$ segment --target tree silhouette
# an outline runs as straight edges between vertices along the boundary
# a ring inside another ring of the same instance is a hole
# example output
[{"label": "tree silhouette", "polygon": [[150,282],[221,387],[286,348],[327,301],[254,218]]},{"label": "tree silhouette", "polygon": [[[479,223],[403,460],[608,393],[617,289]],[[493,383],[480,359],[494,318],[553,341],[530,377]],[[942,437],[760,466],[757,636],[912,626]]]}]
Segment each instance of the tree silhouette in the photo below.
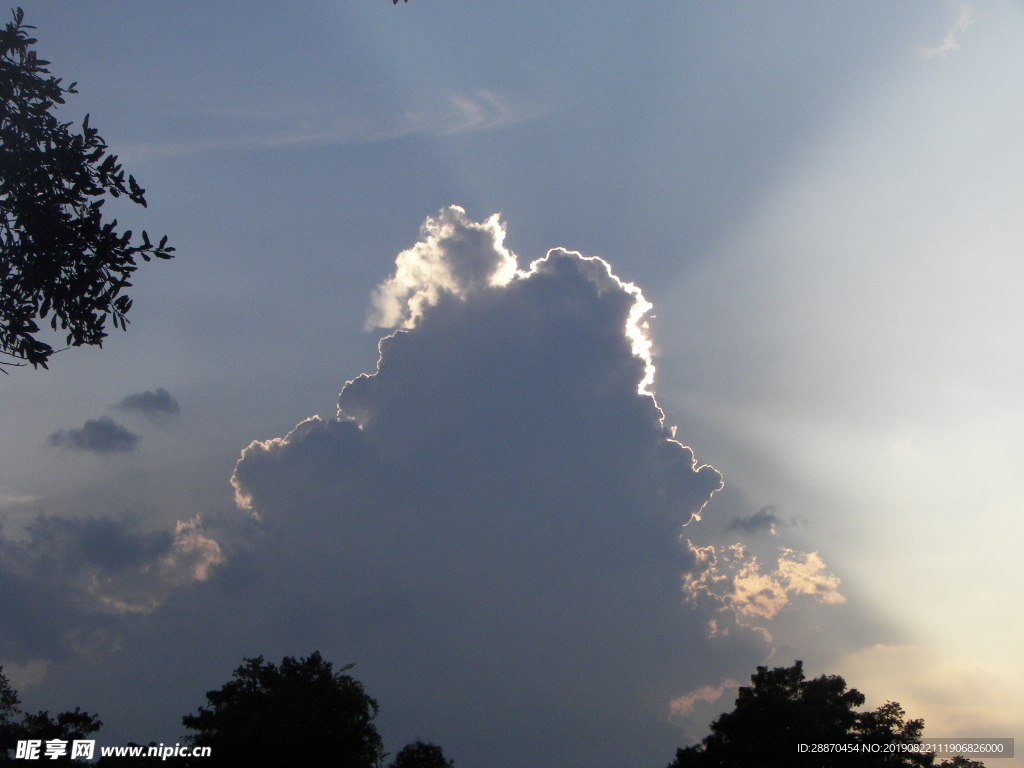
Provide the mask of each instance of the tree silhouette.
[{"label": "tree silhouette", "polygon": [[[100,729],[102,723],[97,716],[82,711],[76,707],[74,711],[61,712],[54,717],[50,716],[48,711],[41,711],[34,714],[21,712],[19,697],[0,667],[0,766],[20,764],[10,755],[19,740],[37,740],[44,742],[51,740],[61,740],[70,745],[73,740],[86,738]],[[72,761],[69,748],[63,756],[47,760],[47,764],[63,765],[80,764]],[[22,714],[20,722],[14,719]]]},{"label": "tree silhouette", "polygon": [[384,755],[382,741],[372,721],[378,712],[377,702],[365,693],[362,684],[344,673],[352,664],[335,673],[330,662],[325,662],[318,651],[305,658],[284,657],[280,666],[264,662],[263,657],[249,659],[233,673],[233,679],[221,688],[205,694],[210,706],[183,718],[183,725],[197,733],[186,738],[193,746],[211,746],[211,756],[195,762],[209,768],[264,765],[333,766],[340,768],[379,768]]},{"label": "tree silhouette", "polygon": [[[905,768],[934,765],[934,754],[899,750],[898,745],[920,744],[924,720],[904,720],[904,712],[898,703],[888,702],[875,710],[861,713],[853,710],[865,703],[865,697],[856,689],[847,690],[845,680],[839,676],[823,676],[810,680],[805,678],[800,660],[791,667],[771,669],[760,666],[752,677],[752,687],[740,687],[734,711],[723,714],[711,724],[711,733],[695,746],[679,749],[669,768],[830,768],[844,766],[852,768]],[[849,744],[855,752],[798,752],[797,744]],[[967,768],[984,768],[982,763],[961,758],[939,764]],[[883,745],[897,745],[887,752]]]},{"label": "tree silhouette", "polygon": [[417,740],[400,749],[388,768],[454,768],[454,761],[445,758],[442,748],[438,745]]},{"label": "tree silhouette", "polygon": [[3,673],[4,668],[0,667],[0,765],[6,765],[12,762],[8,751],[14,747],[17,738],[16,725],[13,719],[20,711],[19,707],[20,701],[15,690],[11,686],[8,679]]},{"label": "tree silhouette", "polygon": [[141,244],[133,245],[131,230],[119,234],[116,221],[104,222],[101,212],[106,196],[126,198],[145,207],[144,191],[130,174],[127,180],[115,155],[106,155],[107,145],[85,117],[80,135],[69,131],[70,123],[60,123],[50,110],[76,91],[74,83],[64,89],[60,79],[49,76],[48,64],[29,48],[38,41],[28,36],[21,7],[0,33],[0,354],[45,368],[54,348],[35,336],[48,316],[50,328],[66,331],[67,346],[102,345],[107,317],[124,330],[132,300],[121,291],[130,286],[129,277],[137,268],[136,259],[173,258],[165,236],[155,246],[143,230]]}]

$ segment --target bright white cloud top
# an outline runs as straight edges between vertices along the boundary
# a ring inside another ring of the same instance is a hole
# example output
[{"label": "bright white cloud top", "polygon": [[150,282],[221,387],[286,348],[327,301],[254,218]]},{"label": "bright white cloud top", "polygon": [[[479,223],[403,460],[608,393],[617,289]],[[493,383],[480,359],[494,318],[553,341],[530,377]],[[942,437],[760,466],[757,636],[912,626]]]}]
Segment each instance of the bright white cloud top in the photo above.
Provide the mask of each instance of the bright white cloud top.
[{"label": "bright white cloud top", "polygon": [[437,218],[428,218],[421,229],[423,240],[396,256],[396,273],[374,293],[373,303],[376,310],[367,321],[368,328],[414,327],[429,307],[437,304],[443,293],[463,299],[483,288],[504,286],[517,275],[517,259],[504,245],[505,229],[496,213],[480,224],[470,221],[461,207],[451,206],[441,211]]}]

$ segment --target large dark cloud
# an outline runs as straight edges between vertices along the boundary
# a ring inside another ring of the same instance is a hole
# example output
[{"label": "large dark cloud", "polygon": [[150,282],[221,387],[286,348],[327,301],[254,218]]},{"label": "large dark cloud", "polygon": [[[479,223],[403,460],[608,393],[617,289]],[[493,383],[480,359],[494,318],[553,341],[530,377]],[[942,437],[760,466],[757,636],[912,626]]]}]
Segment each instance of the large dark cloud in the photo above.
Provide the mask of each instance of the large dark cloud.
[{"label": "large dark cloud", "polygon": [[406,326],[381,341],[378,373],[349,381],[342,392],[337,420],[307,419],[286,437],[252,444],[245,450],[233,477],[239,500],[272,530],[296,600],[314,601],[330,614],[347,647],[393,692],[381,698],[436,737],[448,735],[475,765],[620,765],[643,756],[664,761],[678,736],[668,725],[669,701],[691,686],[693,658],[705,641],[701,618],[682,609],[681,575],[695,564],[679,535],[721,484],[721,476],[672,436],[652,395],[642,390],[651,370],[641,316],[648,307],[637,289],[618,280],[604,261],[557,249],[522,273],[510,270],[497,219],[475,225],[451,208],[425,227],[423,242],[399,257],[399,271],[377,294],[378,319]]},{"label": "large dark cloud", "polygon": [[133,451],[141,438],[106,415],[94,420],[87,420],[81,429],[58,430],[49,436],[48,441],[51,446],[78,451],[88,451],[103,455]]}]

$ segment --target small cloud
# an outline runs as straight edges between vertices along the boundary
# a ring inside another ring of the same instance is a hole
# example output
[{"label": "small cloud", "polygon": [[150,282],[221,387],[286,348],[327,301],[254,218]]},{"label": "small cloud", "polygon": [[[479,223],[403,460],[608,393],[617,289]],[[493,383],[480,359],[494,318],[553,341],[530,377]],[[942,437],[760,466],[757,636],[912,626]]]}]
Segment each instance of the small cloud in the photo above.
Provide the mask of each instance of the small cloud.
[{"label": "small cloud", "polygon": [[698,701],[712,703],[720,699],[726,690],[738,687],[738,682],[727,679],[717,686],[705,686],[675,699],[670,702],[671,713],[676,716],[688,716],[693,710]]},{"label": "small cloud", "polygon": [[923,46],[918,49],[918,54],[925,58],[931,58],[937,56],[945,57],[949,51],[958,50],[960,46],[960,40],[965,31],[974,23],[974,8],[966,3],[961,3],[959,15],[947,33],[940,45],[933,47]]},{"label": "small cloud", "polygon": [[225,561],[220,546],[215,540],[202,535],[201,520],[199,515],[187,521],[178,521],[176,525],[175,536],[170,554],[161,559],[161,574],[169,582],[180,585],[186,585],[195,581],[204,581],[208,579],[214,566],[221,564]]},{"label": "small cloud", "polygon": [[845,602],[846,598],[839,593],[840,579],[828,571],[825,564],[817,553],[805,553],[782,547],[777,569],[763,574],[756,556],[747,555],[742,544],[729,545],[717,553],[714,546],[697,547],[688,541],[688,547],[696,566],[695,571],[685,575],[683,588],[687,601],[694,602],[704,598],[718,604],[723,611],[732,610],[739,625],[750,627],[753,621],[772,619],[791,602],[791,595],[810,595],[820,603],[835,604]]},{"label": "small cloud", "polygon": [[108,454],[129,452],[133,451],[141,438],[107,416],[92,420],[87,420],[81,429],[60,430],[50,435],[48,441],[51,446],[78,451],[92,451],[98,454]]},{"label": "small cloud", "polygon": [[180,413],[180,406],[178,402],[166,389],[158,388],[155,392],[147,391],[130,395],[119,402],[116,407],[121,410],[139,413],[153,420],[164,421]]},{"label": "small cloud", "polygon": [[749,561],[742,562],[743,554],[741,549],[737,554],[742,563],[732,580],[732,592],[727,596],[732,607],[737,613],[749,618],[754,616],[771,619],[790,601],[784,584],[770,574],[761,574],[756,557],[751,557]]},{"label": "small cloud", "polygon": [[820,603],[835,604],[845,602],[846,598],[838,592],[841,579],[827,571],[825,564],[817,553],[802,553],[784,547],[778,563],[777,576],[790,592],[814,596]]},{"label": "small cloud", "polygon": [[771,506],[766,506],[749,517],[743,518],[737,517],[732,520],[726,530],[741,530],[750,534],[755,534],[761,531],[766,531],[773,535],[777,534],[777,528],[783,523],[776,514],[776,509]]}]

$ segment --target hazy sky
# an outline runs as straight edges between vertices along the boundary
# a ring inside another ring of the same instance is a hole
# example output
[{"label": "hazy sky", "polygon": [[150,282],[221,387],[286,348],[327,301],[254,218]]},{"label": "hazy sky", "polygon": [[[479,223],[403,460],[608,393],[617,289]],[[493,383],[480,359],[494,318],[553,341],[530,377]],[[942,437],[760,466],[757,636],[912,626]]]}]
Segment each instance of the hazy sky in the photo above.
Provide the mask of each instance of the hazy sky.
[{"label": "hazy sky", "polygon": [[23,3],[55,75],[80,84],[62,119],[90,119],[147,191],[148,211],[110,204],[122,224],[170,237],[179,257],[138,270],[128,333],[114,332],[102,349],[60,352],[48,371],[12,370],[0,383],[0,661],[28,707],[98,711],[103,744],[179,740],[181,720],[247,656],[323,655],[353,670],[381,704],[380,729],[392,753],[414,737],[440,742],[460,766],[659,766],[702,735],[757,666],[804,662],[810,675],[841,673],[875,705],[896,699],[935,736],[1024,736],[1022,566],[1024,333],[1024,227],[1024,8],[1013,2],[481,3],[450,0],[296,3]]}]

